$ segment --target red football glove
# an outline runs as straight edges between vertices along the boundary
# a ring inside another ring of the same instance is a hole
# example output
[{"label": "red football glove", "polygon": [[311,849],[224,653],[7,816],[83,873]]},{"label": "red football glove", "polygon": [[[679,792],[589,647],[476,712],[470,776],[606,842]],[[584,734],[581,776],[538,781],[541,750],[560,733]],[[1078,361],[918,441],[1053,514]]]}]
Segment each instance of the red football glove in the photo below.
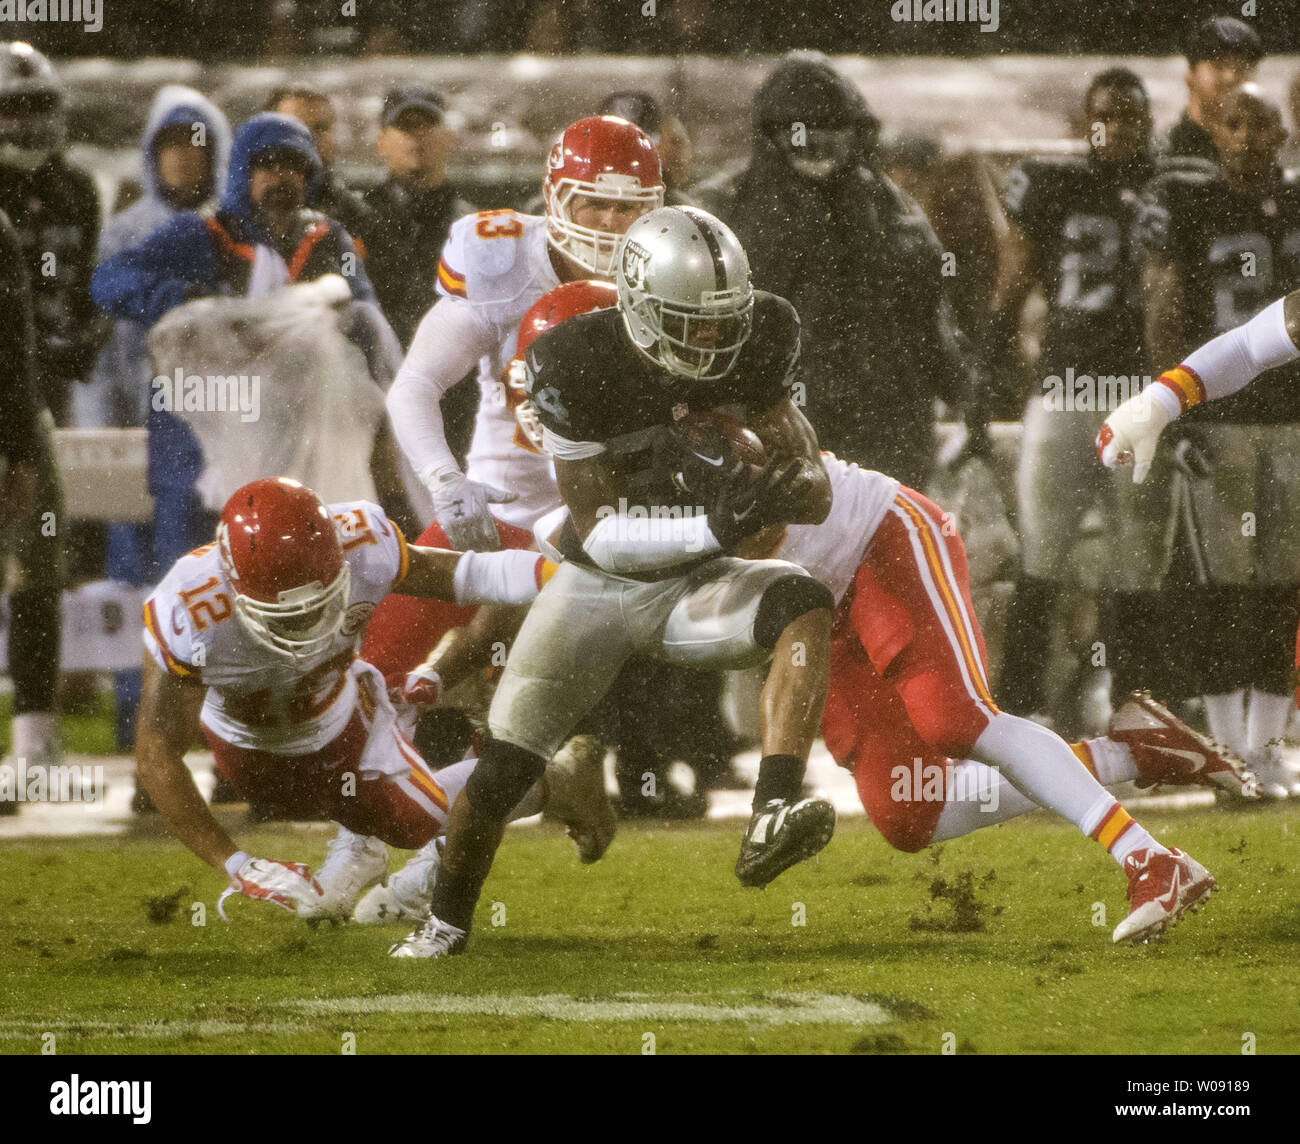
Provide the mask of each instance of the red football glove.
[{"label": "red football glove", "polygon": [[223,910],[224,901],[231,895],[240,894],[256,900],[266,901],[294,913],[298,904],[323,896],[323,891],[318,881],[305,864],[253,858],[249,857],[239,868],[236,874],[231,876],[231,885],[221,896],[218,903],[219,916],[225,921],[229,920]]}]

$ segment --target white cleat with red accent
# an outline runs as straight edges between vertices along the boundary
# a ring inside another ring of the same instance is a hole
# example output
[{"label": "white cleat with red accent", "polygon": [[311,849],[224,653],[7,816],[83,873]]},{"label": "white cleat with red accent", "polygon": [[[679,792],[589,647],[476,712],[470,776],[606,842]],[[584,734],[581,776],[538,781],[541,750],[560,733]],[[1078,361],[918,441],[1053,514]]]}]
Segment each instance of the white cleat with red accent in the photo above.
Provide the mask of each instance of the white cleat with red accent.
[{"label": "white cleat with red accent", "polygon": [[1143,788],[1159,784],[1218,787],[1247,798],[1257,797],[1255,777],[1242,760],[1227,748],[1194,731],[1144,690],[1131,693],[1113,715],[1107,733],[1109,739],[1128,745],[1139,773],[1137,784]]},{"label": "white cleat with red accent", "polygon": [[1215,882],[1208,870],[1182,852],[1172,848],[1167,854],[1143,849],[1134,852],[1125,859],[1124,869],[1129,881],[1127,896],[1130,903],[1129,913],[1113,932],[1114,943],[1138,943],[1150,940],[1175,924],[1189,910],[1193,911],[1208,898],[1215,888]]}]

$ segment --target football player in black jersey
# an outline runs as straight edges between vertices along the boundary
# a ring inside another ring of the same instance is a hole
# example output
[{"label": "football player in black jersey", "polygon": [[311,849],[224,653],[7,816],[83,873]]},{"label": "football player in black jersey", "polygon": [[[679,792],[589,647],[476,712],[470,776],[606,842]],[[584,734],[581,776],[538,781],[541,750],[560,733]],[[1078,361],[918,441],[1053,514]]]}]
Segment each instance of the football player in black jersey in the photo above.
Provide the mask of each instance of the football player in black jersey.
[{"label": "football player in black jersey", "polygon": [[[1193,625],[1201,642],[1195,651],[1211,734],[1241,754],[1260,780],[1262,792],[1282,797],[1292,784],[1276,753],[1291,705],[1292,642],[1297,622],[1297,586],[1300,582],[1300,366],[1291,363],[1292,383],[1250,388],[1187,413],[1179,428],[1197,444],[1212,469],[1209,478],[1192,482],[1190,491],[1207,583],[1199,591],[1201,621]],[[1215,130],[1222,170],[1212,174],[1173,172],[1159,176],[1149,187],[1143,238],[1149,250],[1143,276],[1148,347],[1155,362],[1179,361],[1191,348],[1248,321],[1279,295],[1300,287],[1300,184],[1278,171],[1277,156],[1286,137],[1279,108],[1249,84],[1227,95]]]},{"label": "football player in black jersey", "polygon": [[1170,557],[1171,486],[1164,464],[1140,487],[1124,478],[1098,482],[1090,462],[1092,444],[1105,415],[1141,384],[1144,362],[1140,289],[1140,245],[1134,234],[1141,188],[1157,170],[1151,152],[1152,124],[1148,95],[1136,73],[1115,67],[1094,77],[1083,100],[1087,156],[1025,161],[1011,171],[1004,200],[1009,224],[1002,243],[995,327],[1003,330],[1001,354],[1012,359],[1025,298],[1035,286],[1042,288],[1047,306],[1043,347],[1024,417],[1018,480],[1021,569],[1007,623],[1000,690],[1009,709],[1044,714],[1050,709],[1045,687],[1055,602],[1073,574],[1071,560],[1085,515],[1095,502],[1102,511],[1109,559],[1100,576],[1101,631],[1115,694],[1126,694],[1161,677],[1160,663],[1150,652],[1161,644],[1152,627],[1160,614],[1156,595]]},{"label": "football player in black jersey", "polygon": [[[454,804],[430,921],[391,950],[398,957],[438,957],[463,951],[477,900],[502,834],[505,818],[579,720],[595,705],[629,656],[638,652],[685,665],[723,669],[772,663],[761,701],[763,753],[751,819],[735,870],[743,885],[762,886],[830,841],[835,811],[827,800],[801,797],[801,780],[826,698],[832,594],[794,563],[732,556],[741,542],[787,523],[820,523],[830,511],[831,488],[814,432],[787,395],[799,349],[798,316],[783,298],[752,290],[747,257],[731,230],[702,210],[672,207],[655,210],[629,227],[618,261],[619,306],[573,318],[540,336],[527,351],[527,391],[555,461],[565,520],[553,540],[566,559],[542,592],[516,638],[489,713],[489,734],[473,781]],[[674,424],[692,413],[730,412],[757,433],[769,460],[761,470],[691,441]]]}]

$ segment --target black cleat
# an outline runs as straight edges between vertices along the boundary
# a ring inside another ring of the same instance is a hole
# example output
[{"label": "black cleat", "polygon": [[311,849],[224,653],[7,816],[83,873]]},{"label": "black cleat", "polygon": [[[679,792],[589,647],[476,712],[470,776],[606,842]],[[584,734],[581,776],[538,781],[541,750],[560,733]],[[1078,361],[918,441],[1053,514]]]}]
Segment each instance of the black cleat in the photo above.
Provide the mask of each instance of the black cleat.
[{"label": "black cleat", "polygon": [[772,800],[754,813],[742,842],[735,872],[743,886],[764,887],[789,867],[815,855],[826,846],[833,834],[836,817],[833,805],[823,798],[803,798],[796,801]]}]

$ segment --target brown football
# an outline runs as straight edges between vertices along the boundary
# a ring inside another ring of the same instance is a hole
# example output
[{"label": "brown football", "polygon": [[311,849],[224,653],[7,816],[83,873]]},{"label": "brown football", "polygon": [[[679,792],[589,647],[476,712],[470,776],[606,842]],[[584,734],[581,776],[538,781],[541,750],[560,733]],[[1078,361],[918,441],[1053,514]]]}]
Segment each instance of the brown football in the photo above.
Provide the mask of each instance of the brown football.
[{"label": "brown football", "polygon": [[702,411],[689,413],[675,424],[676,430],[690,447],[706,455],[734,457],[749,465],[761,468],[768,462],[762,442],[755,433],[733,417],[717,412]]}]

